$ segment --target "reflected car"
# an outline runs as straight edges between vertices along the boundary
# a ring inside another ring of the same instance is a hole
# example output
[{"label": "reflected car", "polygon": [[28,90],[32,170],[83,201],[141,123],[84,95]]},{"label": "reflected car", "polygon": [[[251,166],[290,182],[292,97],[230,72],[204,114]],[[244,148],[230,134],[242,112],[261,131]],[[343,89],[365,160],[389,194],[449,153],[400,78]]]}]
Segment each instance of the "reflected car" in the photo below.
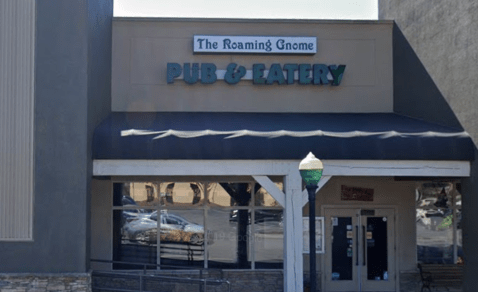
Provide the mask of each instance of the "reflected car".
[{"label": "reflected car", "polygon": [[130,207],[131,209],[122,210],[122,216],[124,224],[125,224],[134,220],[136,220],[141,217],[147,217],[148,213],[146,210],[141,209],[137,209],[137,205],[124,205],[124,207]]},{"label": "reflected car", "polygon": [[145,217],[141,218],[137,218],[129,222],[126,222],[122,228],[123,238],[132,241],[130,242],[135,242],[143,244],[153,244],[157,243],[157,222],[153,220],[152,220]]},{"label": "reflected car", "polygon": [[[276,222],[283,222],[283,210],[273,209],[258,209],[260,210],[255,210],[254,222],[256,223],[269,222],[273,221]],[[229,221],[232,222],[238,222],[238,210],[232,210],[230,214]],[[247,213],[249,214],[248,223],[249,225],[251,221],[251,213]]]},{"label": "reflected car", "polygon": [[[160,228],[160,238],[161,242],[176,243],[187,243],[195,245],[200,245],[204,244],[204,227],[201,225],[193,223],[180,216],[172,214],[161,213],[160,217],[161,221]],[[146,244],[157,244],[157,210],[148,216],[141,217],[126,224],[123,228],[124,236],[130,240]],[[208,243],[212,243],[212,233],[208,232]]]},{"label": "reflected car", "polygon": [[139,209],[140,206],[138,205],[134,199],[128,196],[123,195],[122,198],[122,206],[131,208],[132,209],[127,209],[122,211],[123,224],[130,222],[139,218],[139,217],[143,217],[150,213],[150,211],[143,209]]}]

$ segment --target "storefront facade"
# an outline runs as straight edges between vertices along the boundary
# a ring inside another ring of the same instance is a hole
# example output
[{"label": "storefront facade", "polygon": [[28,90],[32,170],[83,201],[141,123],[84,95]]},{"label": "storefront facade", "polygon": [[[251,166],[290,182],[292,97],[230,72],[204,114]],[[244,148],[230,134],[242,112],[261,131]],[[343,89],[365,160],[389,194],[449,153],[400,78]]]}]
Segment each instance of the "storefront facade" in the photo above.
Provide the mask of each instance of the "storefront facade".
[{"label": "storefront facade", "polygon": [[[27,166],[15,166],[27,171],[24,181],[4,179],[9,191],[19,192],[10,182],[26,187],[21,201],[3,199],[5,211],[23,204],[21,214],[3,212],[0,233],[0,289],[28,288],[73,291],[91,291],[91,271],[138,271],[134,263],[150,264],[148,272],[179,275],[197,275],[199,271],[231,281],[232,291],[302,291],[309,282],[308,232],[303,217],[308,215],[309,205],[297,165],[311,151],[324,162],[324,174],[319,186],[315,207],[318,218],[318,283],[321,291],[411,291],[417,288],[417,263],[458,263],[462,256],[461,197],[472,196],[470,172],[474,146],[467,134],[452,122],[453,116],[441,115],[443,123],[430,122],[396,112],[410,107],[406,79],[419,83],[421,74],[403,69],[408,62],[395,66],[402,58],[391,21],[336,21],[112,18],[112,2],[28,1],[28,7],[7,6],[18,19],[34,19],[30,26],[19,27],[27,42],[10,39],[30,50],[18,51],[32,57],[30,66],[10,66],[29,74],[30,99],[21,104],[31,106],[30,111],[17,109],[31,125],[30,132],[8,131],[32,139]],[[24,155],[8,143],[9,151]],[[181,273],[170,266],[183,267]]]},{"label": "storefront facade", "polygon": [[[224,270],[234,285],[245,285],[249,291],[263,291],[283,280],[283,291],[301,291],[308,280],[308,256],[303,254],[303,216],[307,215],[308,206],[297,164],[311,150],[324,162],[324,176],[317,194],[317,215],[323,218],[324,226],[319,237],[318,277],[322,291],[397,291],[416,275],[417,249],[428,249],[417,245],[417,228],[432,229],[427,216],[439,198],[436,188],[442,188],[455,223],[462,198],[458,192],[461,178],[469,176],[469,162],[472,145],[468,136],[461,130],[394,114],[393,55],[392,22],[343,22],[162,19],[118,19],[113,22],[112,113],[96,130],[93,145],[94,161],[92,195],[92,222],[103,222],[92,229],[92,258],[182,266]],[[445,243],[448,261],[457,261],[461,244],[456,224],[448,224],[451,242]],[[182,234],[173,240],[168,219],[178,217],[185,221]],[[171,253],[172,248],[197,246],[192,256]],[[153,221],[143,220],[144,215],[134,215],[125,224],[125,214],[162,214]],[[426,222],[417,226],[417,207]],[[132,269],[102,264],[102,268]],[[134,203],[120,202],[125,196],[133,199]],[[259,281],[265,274],[273,284]],[[151,224],[146,233],[139,225]],[[186,231],[194,225],[200,232]],[[248,273],[250,282],[240,277]],[[138,256],[147,250],[148,257]]]}]

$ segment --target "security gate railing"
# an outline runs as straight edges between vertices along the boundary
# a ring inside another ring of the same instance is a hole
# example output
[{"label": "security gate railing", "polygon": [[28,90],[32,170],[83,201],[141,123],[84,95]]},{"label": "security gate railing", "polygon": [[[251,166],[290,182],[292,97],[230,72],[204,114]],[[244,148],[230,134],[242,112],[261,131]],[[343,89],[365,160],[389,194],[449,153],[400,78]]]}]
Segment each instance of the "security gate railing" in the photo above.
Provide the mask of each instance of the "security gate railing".
[{"label": "security gate railing", "polygon": [[[192,268],[184,267],[150,264],[105,260],[91,259],[91,262],[95,262],[117,264],[125,264],[143,267],[142,271],[112,271],[92,270],[92,291],[111,291],[126,292],[130,291],[151,292],[156,292],[161,291],[159,286],[166,282],[193,285],[198,285],[198,292],[207,292],[208,286],[216,286],[227,285],[227,291],[231,292],[231,283],[223,278],[219,279],[203,278],[204,273],[203,269],[199,269],[199,278],[173,276],[159,275],[157,270],[148,270],[147,267],[159,267],[162,269],[177,269],[190,270]],[[208,272],[215,271],[212,269],[208,269]],[[99,280],[102,278],[110,279],[108,280]],[[100,285],[102,284],[110,284],[108,285]]]}]

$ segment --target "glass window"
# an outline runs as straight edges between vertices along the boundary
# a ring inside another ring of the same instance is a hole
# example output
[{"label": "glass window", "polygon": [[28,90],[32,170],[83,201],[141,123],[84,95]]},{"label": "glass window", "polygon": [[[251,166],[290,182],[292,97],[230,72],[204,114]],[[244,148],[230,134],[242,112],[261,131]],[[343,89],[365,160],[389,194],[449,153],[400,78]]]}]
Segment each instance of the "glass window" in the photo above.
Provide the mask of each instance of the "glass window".
[{"label": "glass window", "polygon": [[255,261],[255,268],[262,269],[281,269],[283,266],[283,242],[284,238],[283,219],[283,210],[266,209],[264,210],[256,210],[255,213],[254,237],[252,239],[254,243]]},{"label": "glass window", "polygon": [[[261,186],[255,193],[254,202],[255,206],[262,207],[280,207],[279,203],[263,188]],[[281,183],[275,183],[276,186],[282,191],[283,191],[283,184]]]},{"label": "glass window", "polygon": [[456,214],[455,218],[456,222],[456,262],[460,264],[464,264],[463,246],[462,235],[462,226],[461,222],[462,216],[462,201],[461,188],[461,184],[457,183],[456,186],[456,199],[455,197],[456,202],[455,204],[456,210]]},{"label": "glass window", "polygon": [[[113,210],[113,260],[116,261],[147,264],[153,264],[153,266],[148,266],[148,269],[156,269],[157,249],[157,226],[156,221],[143,217],[136,216],[132,220],[130,214],[141,214],[138,209],[130,209],[126,210]],[[122,263],[113,264],[115,269],[142,269],[143,265],[126,264]]]},{"label": "glass window", "polygon": [[160,191],[160,195],[159,199],[161,206],[189,207],[202,205],[204,202],[204,184],[197,182],[180,183],[170,182],[166,182],[164,183],[158,183]]},{"label": "glass window", "polygon": [[252,194],[251,196],[252,184],[250,183],[243,183],[235,182],[231,183],[225,182],[214,183],[214,187],[212,187],[208,195],[208,202],[211,207],[221,207],[246,206],[250,205]]},{"label": "glass window", "polygon": [[331,280],[336,281],[342,281],[346,280],[349,281],[353,279],[353,260],[350,241],[347,236],[349,229],[348,227],[352,225],[352,217],[335,217],[337,224],[333,224],[332,237],[332,269]]},{"label": "glass window", "polygon": [[386,276],[388,272],[388,256],[387,226],[386,217],[367,217],[367,234],[372,234],[374,238],[367,238],[367,279],[370,280],[387,280]]},{"label": "glass window", "polygon": [[214,241],[208,244],[208,268],[235,269],[247,269],[251,268],[250,245],[250,213],[247,209],[239,210],[235,209],[231,210],[217,208],[208,210],[207,229],[214,234]]},{"label": "glass window", "polygon": [[204,267],[205,235],[203,210],[161,210],[160,219],[160,257],[161,265],[174,266],[197,266]]},{"label": "glass window", "polygon": [[[163,268],[174,266],[203,267],[229,269],[283,269],[283,209],[269,193],[252,180],[243,182],[195,181],[167,181],[114,183],[113,190],[113,260],[135,263],[160,263]],[[116,268],[141,269],[143,266],[125,265],[115,265]],[[282,190],[282,182],[276,182],[277,187]]]},{"label": "glass window", "polygon": [[113,205],[116,206],[131,206],[150,207],[155,207],[158,203],[158,191],[161,184],[154,182],[126,182],[124,183],[115,183],[114,186],[115,187]]},{"label": "glass window", "polygon": [[436,263],[434,264],[456,263],[459,255],[462,253],[461,244],[461,240],[458,240],[461,234],[459,219],[461,216],[461,208],[461,195],[457,192],[454,184],[447,182],[428,182],[423,184],[416,191],[416,221],[417,243],[417,257],[419,262],[424,263]]}]

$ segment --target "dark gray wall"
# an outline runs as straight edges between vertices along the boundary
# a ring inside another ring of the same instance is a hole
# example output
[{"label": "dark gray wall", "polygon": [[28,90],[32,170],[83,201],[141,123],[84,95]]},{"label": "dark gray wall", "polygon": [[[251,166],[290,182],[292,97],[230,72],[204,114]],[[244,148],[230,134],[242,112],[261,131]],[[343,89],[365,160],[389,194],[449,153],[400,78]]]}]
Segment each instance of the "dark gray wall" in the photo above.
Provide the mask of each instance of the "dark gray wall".
[{"label": "dark gray wall", "polygon": [[[474,0],[453,1],[441,0],[434,1],[422,0],[399,0],[395,1],[379,0],[379,19],[394,19],[398,25],[394,33],[394,67],[394,72],[399,74],[394,80],[396,102],[394,106],[397,111],[404,112],[414,116],[421,115],[426,119],[435,121],[443,116],[446,123],[454,123],[458,122],[449,113],[451,108],[465,130],[470,134],[476,145],[478,141],[478,100],[476,96],[478,92],[478,35],[476,28],[478,21],[478,2]],[[478,163],[472,162],[471,177],[462,180],[463,210],[462,224],[463,228],[463,246],[465,266],[465,273],[463,291],[478,292],[478,279],[475,275],[478,268],[478,235],[476,211],[478,207]],[[409,55],[405,59],[402,55],[401,60],[409,60],[413,58],[413,54],[423,62],[423,68],[429,75],[436,87],[430,86],[428,81],[423,84],[423,89],[418,88],[419,84],[415,84],[416,92],[421,92],[423,101],[414,104],[412,99],[413,95],[407,95],[405,73],[410,62],[397,63],[397,59],[400,54]],[[441,97],[434,99],[426,94],[430,92],[436,97],[438,92]],[[411,105],[410,109],[405,108],[407,103]],[[475,146],[475,158],[478,155]],[[405,53],[401,52],[403,48]]]},{"label": "dark gray wall", "polygon": [[393,58],[394,108],[394,112],[404,115],[456,128],[463,129],[459,121],[451,108],[422,63],[396,23],[393,29]]},{"label": "dark gray wall", "polygon": [[[88,20],[89,41],[88,64],[88,98],[87,151],[87,188],[88,192],[87,201],[87,206],[91,206],[92,160],[93,156],[92,151],[92,141],[95,127],[111,112],[111,70],[112,48],[112,30],[113,0],[89,0],[89,14]],[[86,251],[87,259],[90,259],[91,229],[91,211],[89,207],[86,215],[87,227],[87,247]],[[89,269],[89,261],[87,261],[87,266]]]},{"label": "dark gray wall", "polygon": [[[476,144],[478,140],[478,101],[478,68],[476,64],[478,60],[478,32],[476,28],[478,23],[478,1],[472,0],[462,0],[458,1],[440,0],[431,1],[427,0],[379,0],[379,19],[396,20],[398,27],[409,43],[411,47],[423,64],[427,72],[467,132],[469,132]],[[430,108],[436,108],[434,104],[430,104]],[[394,63],[394,67],[400,64]]]},{"label": "dark gray wall", "polygon": [[91,179],[91,138],[94,127],[109,111],[110,100],[111,60],[111,23],[113,11],[113,0],[92,1],[78,0],[42,0],[36,2],[35,92],[34,173],[34,203],[33,242],[0,242],[0,272],[84,272],[88,269],[89,247],[89,183]]}]

